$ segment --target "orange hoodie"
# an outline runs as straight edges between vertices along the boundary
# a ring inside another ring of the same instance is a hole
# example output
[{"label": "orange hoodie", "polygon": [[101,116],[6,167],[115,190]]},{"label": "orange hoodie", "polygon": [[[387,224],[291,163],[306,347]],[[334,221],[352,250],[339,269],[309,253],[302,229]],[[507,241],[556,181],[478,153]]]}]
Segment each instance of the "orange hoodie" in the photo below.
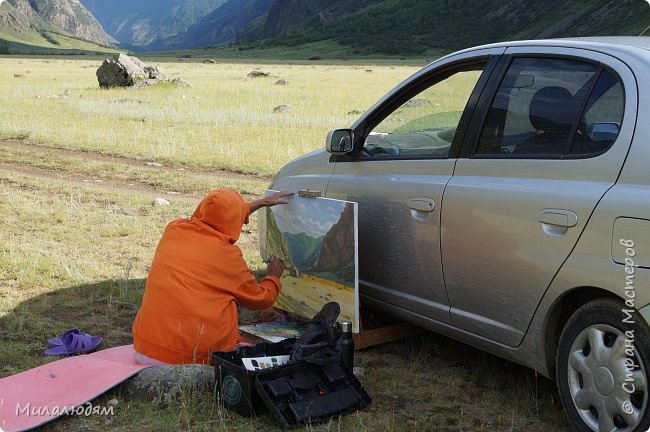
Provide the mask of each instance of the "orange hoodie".
[{"label": "orange hoodie", "polygon": [[163,362],[175,364],[190,363],[208,363],[212,352],[232,349],[239,339],[237,313],[237,303],[249,309],[264,309],[272,306],[281,288],[279,279],[269,275],[258,284],[245,262],[240,249],[235,244],[239,237],[242,225],[248,222],[250,207],[237,192],[231,189],[219,189],[212,192],[202,200],[190,219],[175,220],[168,224],[157,247],[148,278],[142,303],[133,325],[134,348],[140,353]]}]

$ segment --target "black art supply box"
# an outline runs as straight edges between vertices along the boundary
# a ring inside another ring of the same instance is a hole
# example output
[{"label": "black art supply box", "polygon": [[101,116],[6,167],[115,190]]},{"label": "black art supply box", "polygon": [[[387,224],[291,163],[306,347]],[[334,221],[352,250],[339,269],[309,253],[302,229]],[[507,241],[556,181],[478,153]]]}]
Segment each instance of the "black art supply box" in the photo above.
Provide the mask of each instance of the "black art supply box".
[{"label": "black art supply box", "polygon": [[213,353],[217,385],[224,405],[244,416],[251,416],[262,413],[268,408],[283,427],[287,428],[324,421],[344,413],[365,408],[371,403],[371,399],[352,372],[345,364],[329,366],[320,366],[300,361],[287,364],[283,366],[256,371],[247,371],[242,362],[242,358],[287,355],[292,349],[295,339],[288,339],[278,343],[264,343],[249,347],[244,347],[228,352]]},{"label": "black art supply box", "polygon": [[263,343],[252,346],[243,347],[227,352],[218,352],[213,354],[216,381],[224,406],[235,411],[244,416],[252,416],[266,411],[266,406],[255,390],[254,383],[256,376],[269,373],[273,369],[268,369],[257,371],[250,371],[245,368],[241,358],[289,355],[296,339],[291,338],[277,343]]},{"label": "black art supply box", "polygon": [[344,364],[328,366],[321,366],[308,363],[300,362],[273,369],[266,373],[257,376],[255,380],[255,388],[268,408],[283,427],[289,428],[321,422],[345,413],[365,408],[371,403],[371,399],[349,368]]}]

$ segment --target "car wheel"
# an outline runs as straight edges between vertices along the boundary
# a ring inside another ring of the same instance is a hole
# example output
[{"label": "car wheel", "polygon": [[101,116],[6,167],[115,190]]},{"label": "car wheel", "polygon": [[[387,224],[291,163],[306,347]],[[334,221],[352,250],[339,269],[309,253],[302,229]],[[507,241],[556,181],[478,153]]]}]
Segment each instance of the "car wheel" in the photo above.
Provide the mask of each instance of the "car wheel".
[{"label": "car wheel", "polygon": [[650,426],[650,411],[648,407],[648,380],[650,351],[648,342],[650,335],[647,325],[636,312],[630,316],[622,311],[628,308],[622,303],[610,300],[599,300],[583,305],[573,314],[565,326],[560,337],[557,355],[557,383],[562,403],[573,426],[577,431],[598,431],[619,432],[646,431]]}]

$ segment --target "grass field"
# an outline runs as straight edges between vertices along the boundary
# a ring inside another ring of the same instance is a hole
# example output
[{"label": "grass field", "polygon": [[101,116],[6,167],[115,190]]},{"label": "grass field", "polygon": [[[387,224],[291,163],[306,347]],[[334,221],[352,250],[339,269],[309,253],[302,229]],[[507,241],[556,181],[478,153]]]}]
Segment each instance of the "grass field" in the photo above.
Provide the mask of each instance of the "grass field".
[{"label": "grass field", "polygon": [[[4,58],[0,60],[0,322],[0,378],[51,361],[41,356],[48,339],[73,326],[104,337],[104,348],[131,342],[130,326],[139,304],[154,249],[167,221],[189,215],[202,196],[214,187],[235,187],[249,199],[262,194],[275,171],[288,160],[322,146],[327,129],[350,125],[357,117],[347,112],[366,109],[388,90],[415,71],[415,67],[319,65],[161,63],[168,76],[181,76],[192,83],[192,88],[165,86],[136,90],[99,90],[94,73],[100,62],[85,60]],[[534,372],[437,335],[427,334],[357,352],[356,365],[365,368],[360,379],[374,400],[370,409],[304,430],[329,431],[390,431],[413,430],[458,431],[569,431],[554,385]],[[68,417],[50,424],[45,430],[242,431],[275,430],[274,420],[268,414],[250,420],[224,410],[211,392],[182,394],[169,406],[130,400],[119,387],[97,400],[98,406],[117,398],[114,417]],[[260,275],[264,270],[257,249],[257,225],[254,217],[238,242],[252,269]],[[245,75],[257,66],[278,78],[249,79]],[[170,206],[152,206],[151,201],[158,196],[170,200]],[[273,113],[274,106],[291,105],[291,112]],[[279,77],[288,81],[288,85],[275,85]]]},{"label": "grass field", "polygon": [[251,43],[232,46],[219,46],[185,50],[174,50],[157,52],[153,55],[159,58],[175,58],[190,55],[194,58],[205,58],[214,57],[231,61],[247,63],[254,61],[269,62],[265,59],[271,59],[275,62],[307,62],[311,64],[319,64],[319,60],[324,60],[328,63],[334,62],[339,63],[348,62],[355,64],[361,62],[365,64],[406,65],[422,65],[449,52],[433,48],[419,54],[405,57],[398,55],[390,55],[374,53],[364,54],[350,47],[339,43],[331,39],[325,39],[316,41],[296,44],[270,46],[265,44]]},{"label": "grass field", "polygon": [[[96,61],[46,60],[38,64],[30,60],[4,58],[0,64],[0,104],[5,107],[20,106],[18,110],[6,110],[0,120],[0,135],[5,138],[18,137],[52,146],[153,160],[160,162],[272,175],[285,162],[324,145],[326,130],[351,124],[358,116],[346,114],[354,110],[365,110],[383,94],[416,68],[268,65],[260,68],[276,77],[250,79],[246,76],[256,66],[236,64],[168,63],[161,65],[169,76],[179,76],[189,80],[193,87],[175,87],[166,85],[138,90],[100,90],[94,73],[100,63]],[[274,113],[274,107],[289,105],[289,111]],[[287,80],[287,85],[274,84],[280,79]]]}]

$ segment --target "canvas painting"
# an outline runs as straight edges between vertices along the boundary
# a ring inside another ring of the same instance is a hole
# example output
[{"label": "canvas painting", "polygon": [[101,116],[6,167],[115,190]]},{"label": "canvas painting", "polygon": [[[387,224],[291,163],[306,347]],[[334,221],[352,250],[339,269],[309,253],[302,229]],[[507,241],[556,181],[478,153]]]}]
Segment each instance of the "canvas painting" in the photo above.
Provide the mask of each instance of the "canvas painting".
[{"label": "canvas painting", "polygon": [[256,336],[271,342],[279,342],[288,338],[297,338],[304,333],[304,327],[295,323],[289,322],[269,322],[267,323],[262,323],[238,326],[240,331]]},{"label": "canvas painting", "polygon": [[281,279],[283,287],[274,307],[310,320],[326,303],[333,301],[339,303],[341,310],[339,321],[350,321],[353,325],[353,332],[359,332],[358,259],[357,240],[358,236],[357,213],[357,203],[339,200],[292,195],[288,198],[289,204],[266,208],[266,222],[260,231],[261,250],[263,258],[267,259],[274,255],[282,259],[286,266]]}]

